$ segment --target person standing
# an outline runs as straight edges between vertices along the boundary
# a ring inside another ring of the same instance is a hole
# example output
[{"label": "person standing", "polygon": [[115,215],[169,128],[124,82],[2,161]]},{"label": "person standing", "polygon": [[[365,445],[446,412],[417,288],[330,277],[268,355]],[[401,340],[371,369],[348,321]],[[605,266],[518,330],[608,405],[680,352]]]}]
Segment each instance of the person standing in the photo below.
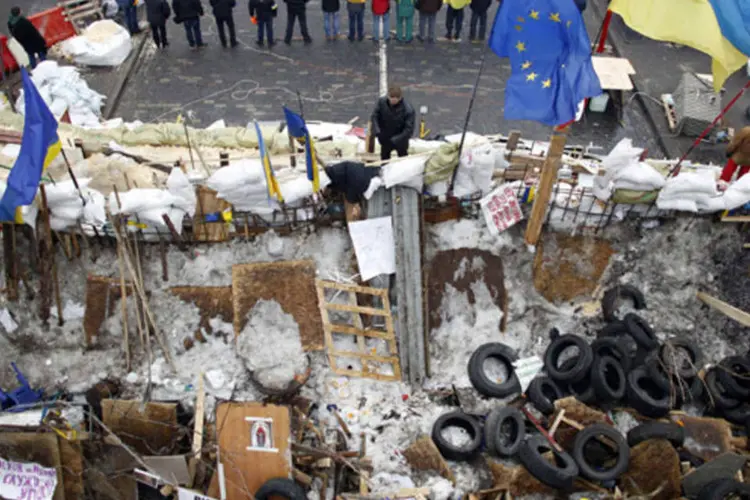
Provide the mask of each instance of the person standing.
[{"label": "person standing", "polygon": [[408,43],[412,43],[413,20],[415,5],[415,0],[396,0],[397,8],[397,39],[402,42]]},{"label": "person standing", "polygon": [[399,157],[407,156],[408,152],[409,140],[413,133],[415,121],[415,112],[411,105],[403,99],[402,92],[399,86],[393,85],[389,87],[387,96],[381,97],[378,101],[371,117],[372,134],[377,137],[381,147],[381,160],[389,160],[395,148]]},{"label": "person standing", "polygon": [[151,29],[154,42],[158,48],[165,48],[169,45],[167,40],[166,27],[166,22],[171,15],[171,10],[166,0],[146,0],[147,18]]},{"label": "person standing", "polygon": [[469,4],[471,0],[444,0],[444,2],[448,4],[448,8],[446,16],[446,33],[445,38],[448,40],[460,41],[460,37],[464,16],[464,8]]},{"label": "person standing", "polygon": [[174,21],[178,24],[182,23],[184,27],[190,48],[201,48],[207,45],[203,42],[200,24],[200,17],[204,15],[204,11],[202,5],[201,0],[173,0],[172,6],[174,13]]},{"label": "person standing", "polygon": [[286,32],[284,41],[287,45],[291,44],[295,19],[298,19],[302,36],[305,44],[309,44],[313,42],[309,34],[306,19],[306,5],[309,0],[284,0],[287,5],[287,21]]},{"label": "person standing", "polygon": [[350,42],[354,42],[356,36],[358,41],[362,41],[364,38],[364,20],[365,0],[347,0],[347,6],[349,25],[349,31],[348,38]]},{"label": "person standing", "polygon": [[340,4],[339,0],[322,0],[322,8],[324,15],[324,28],[327,41],[332,41],[338,39],[340,25],[339,22],[339,14]]},{"label": "person standing", "polygon": [[441,9],[443,2],[442,0],[417,0],[416,7],[419,12],[419,31],[418,40],[423,42],[425,39],[425,27],[427,27],[427,41],[430,43],[434,43],[435,39],[435,31],[436,17],[439,10]]},{"label": "person standing", "polygon": [[141,32],[138,26],[137,13],[136,5],[135,4],[135,0],[116,0],[119,7],[123,12],[125,20],[126,27],[132,36],[133,35]]},{"label": "person standing", "polygon": [[269,48],[275,45],[273,30],[273,18],[277,16],[278,9],[274,0],[249,0],[248,9],[253,24],[257,24],[258,31],[256,44],[263,47],[264,41],[264,31]]},{"label": "person standing", "polygon": [[36,67],[37,61],[37,56],[40,61],[46,60],[47,52],[46,42],[43,37],[32,23],[26,17],[22,15],[20,7],[15,6],[11,8],[8,23],[7,23],[10,34],[18,41],[28,55],[30,63],[32,69]]},{"label": "person standing", "polygon": [[373,36],[372,38],[375,42],[380,40],[381,23],[382,23],[383,37],[384,41],[389,41],[390,37],[390,0],[372,0],[373,26]]},{"label": "person standing", "polygon": [[229,43],[232,48],[236,47],[238,44],[236,37],[234,20],[233,19],[233,10],[236,5],[236,0],[210,0],[215,18],[220,40],[222,47],[227,48],[227,41],[225,31],[225,24],[229,32]]},{"label": "person standing", "polygon": [[471,42],[481,42],[485,40],[486,29],[487,25],[487,14],[492,0],[471,0],[470,7],[471,11],[470,26],[470,33],[469,37]]}]

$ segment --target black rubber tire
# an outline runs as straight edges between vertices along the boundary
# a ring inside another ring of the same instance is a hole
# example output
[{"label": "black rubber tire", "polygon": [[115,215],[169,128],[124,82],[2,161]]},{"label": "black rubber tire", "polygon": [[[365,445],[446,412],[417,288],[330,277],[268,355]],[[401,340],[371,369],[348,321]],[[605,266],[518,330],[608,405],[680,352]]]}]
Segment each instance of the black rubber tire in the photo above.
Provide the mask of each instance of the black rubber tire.
[{"label": "black rubber tire", "polygon": [[733,424],[739,426],[744,426],[746,422],[750,419],[750,403],[743,402],[735,408],[722,410],[721,415],[724,419]]},{"label": "black rubber tire", "polygon": [[742,356],[730,356],[721,360],[718,364],[717,372],[720,382],[726,390],[727,394],[733,397],[741,399],[746,399],[750,398],[750,360]]},{"label": "black rubber tire", "polygon": [[[545,352],[544,359],[544,365],[549,377],[557,382],[566,383],[574,383],[583,380],[587,375],[593,361],[593,354],[591,348],[582,337],[571,334],[567,334],[559,337],[550,343]],[[558,367],[558,360],[563,351],[571,347],[576,347],[578,351],[575,364],[571,368],[563,369],[562,366]]]},{"label": "black rubber tire", "polygon": [[745,500],[750,499],[750,486],[739,482],[731,478],[725,478],[712,481],[703,486],[697,495],[696,500],[724,500],[735,494],[732,498],[739,498]]},{"label": "black rubber tire", "polygon": [[[571,490],[573,482],[579,471],[577,464],[568,453],[555,451],[542,435],[535,435],[524,441],[519,450],[519,460],[531,475],[544,484],[553,488],[564,490]],[[542,454],[547,451],[551,451],[555,456],[557,464],[552,464]]]},{"label": "black rubber tire", "polygon": [[527,397],[537,410],[546,415],[553,413],[555,410],[554,401],[563,397],[563,390],[550,378],[543,375],[539,375],[533,379],[529,385],[526,393]]},{"label": "black rubber tire", "polygon": [[680,462],[687,462],[694,468],[699,467],[705,463],[705,460],[695,455],[685,449],[678,450],[678,454]]},{"label": "black rubber tire", "polygon": [[685,433],[684,428],[677,424],[664,422],[647,422],[639,425],[629,431],[627,435],[627,443],[631,448],[645,441],[652,439],[667,439],[675,448],[679,448],[683,445],[685,438]]},{"label": "black rubber tire", "polygon": [[[517,356],[514,350],[505,344],[499,343],[488,343],[482,345],[474,351],[468,363],[468,374],[471,382],[475,389],[481,394],[488,397],[503,398],[521,391],[521,385],[515,373],[512,362],[517,360]],[[501,383],[496,383],[488,378],[484,369],[484,362],[489,358],[495,358],[502,362],[506,367],[508,374],[508,378]]]},{"label": "black rubber tire", "polygon": [[626,388],[626,374],[619,362],[615,358],[608,356],[597,356],[594,360],[589,377],[597,401],[602,402],[611,402],[618,401],[625,396]]},{"label": "black rubber tire", "polygon": [[675,403],[673,408],[677,409],[688,403],[698,404],[704,401],[704,381],[699,377],[697,376],[688,381],[680,379],[675,379],[675,393],[672,395]]},{"label": "black rubber tire", "polygon": [[655,396],[651,396],[643,386],[643,383],[650,381],[646,368],[642,365],[631,370],[627,377],[627,388],[626,392],[629,405],[643,415],[652,418],[659,418],[668,414],[671,408],[670,399],[670,394],[666,391],[662,391],[656,386],[654,386]]},{"label": "black rubber tire", "polygon": [[[698,346],[685,340],[679,339],[669,339],[659,348],[659,356],[663,364],[669,368],[677,368],[672,371],[675,375],[687,380],[696,376],[701,366],[703,359],[702,352]],[[686,352],[690,360],[688,365],[683,364],[677,367],[673,367],[673,352],[676,350],[681,350]]]},{"label": "black rubber tire", "polygon": [[568,390],[572,396],[582,403],[588,405],[596,402],[596,394],[589,378],[584,379],[584,380],[568,385]]},{"label": "black rubber tire", "polygon": [[668,392],[672,390],[673,386],[673,381],[670,373],[665,372],[660,355],[659,356],[660,349],[655,349],[648,353],[648,354],[644,360],[644,365],[651,380],[661,389]]},{"label": "black rubber tire", "polygon": [[646,304],[644,296],[638,289],[631,285],[616,285],[605,292],[601,302],[601,308],[605,320],[610,323],[618,320],[616,313],[618,305],[618,299],[622,298],[631,299],[636,310],[640,310],[645,308]]},{"label": "black rubber tire", "polygon": [[272,497],[283,497],[292,500],[306,500],[307,496],[306,492],[303,487],[293,480],[286,478],[274,478],[265,482],[256,492],[254,496],[255,500],[268,500]]},{"label": "black rubber tire", "polygon": [[[493,409],[488,416],[484,428],[484,439],[488,450],[492,455],[502,457],[511,457],[516,455],[525,437],[525,418],[522,412],[515,408],[504,406]],[[513,426],[513,432],[510,440],[507,439],[502,427],[506,422],[510,422]]]},{"label": "black rubber tire", "polygon": [[623,340],[616,337],[605,336],[598,338],[591,343],[591,346],[594,357],[599,356],[609,356],[615,359],[620,364],[626,374],[630,371],[632,365],[630,356],[627,349],[624,344]]},{"label": "black rubber tire", "polygon": [[628,313],[623,320],[628,330],[640,347],[649,351],[656,349],[659,345],[655,332],[651,326],[640,316],[634,313]]},{"label": "black rubber tire", "polygon": [[713,405],[716,409],[721,411],[735,408],[740,405],[740,400],[734,398],[729,395],[719,378],[716,367],[712,367],[707,371],[704,379],[707,389],[708,394],[706,398],[709,405]]},{"label": "black rubber tire", "polygon": [[[578,466],[581,475],[593,481],[607,481],[614,480],[627,470],[629,464],[630,454],[630,449],[619,431],[614,427],[604,424],[593,424],[578,432],[575,437],[573,445],[572,454],[573,458]],[[586,443],[600,435],[602,435],[614,442],[617,448],[617,459],[615,463],[612,467],[606,469],[600,470],[598,464],[590,464],[587,459],[584,452]]]},{"label": "black rubber tire", "polygon": [[[476,418],[461,411],[454,411],[442,415],[437,419],[433,425],[432,432],[432,439],[438,449],[443,457],[449,460],[458,461],[469,461],[477,457],[481,451],[482,437],[481,427],[479,422]],[[473,440],[464,447],[458,447],[447,441],[442,435],[442,430],[447,427],[452,427],[452,426],[461,428],[467,431]]]}]

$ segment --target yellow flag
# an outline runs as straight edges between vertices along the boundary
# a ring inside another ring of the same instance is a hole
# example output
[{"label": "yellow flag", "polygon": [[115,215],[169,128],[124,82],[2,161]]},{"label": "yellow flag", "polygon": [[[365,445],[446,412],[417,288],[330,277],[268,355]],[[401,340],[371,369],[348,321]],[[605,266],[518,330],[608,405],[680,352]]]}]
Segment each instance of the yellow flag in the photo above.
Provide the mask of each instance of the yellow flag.
[{"label": "yellow flag", "polygon": [[707,54],[712,58],[713,87],[716,92],[720,91],[727,77],[747,63],[747,57],[737,50],[732,43],[723,36],[717,19],[709,0],[612,0],[609,9],[619,14],[630,28],[652,39],[685,45]]}]

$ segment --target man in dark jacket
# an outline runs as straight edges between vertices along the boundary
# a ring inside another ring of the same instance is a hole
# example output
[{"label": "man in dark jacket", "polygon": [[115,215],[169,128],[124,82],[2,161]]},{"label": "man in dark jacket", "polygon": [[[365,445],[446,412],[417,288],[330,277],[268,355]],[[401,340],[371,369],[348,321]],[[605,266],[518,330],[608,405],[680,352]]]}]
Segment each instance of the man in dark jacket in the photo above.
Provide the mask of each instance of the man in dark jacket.
[{"label": "man in dark jacket", "polygon": [[434,43],[435,39],[435,27],[437,14],[443,4],[443,0],[416,0],[416,8],[419,12],[419,34],[417,38],[420,42],[425,40],[425,28],[427,25],[427,41],[430,43]]},{"label": "man in dark jacket", "polygon": [[154,42],[158,48],[165,48],[169,45],[167,40],[166,27],[166,22],[171,15],[171,10],[166,0],[146,0],[147,18],[151,29]]},{"label": "man in dark jacket", "polygon": [[[470,7],[471,11],[470,28],[470,33],[469,37],[472,42],[476,41],[481,42],[485,40],[487,21],[487,13],[491,3],[491,0],[471,0]],[[477,24],[479,29],[477,34]]]},{"label": "man in dark jacket", "polygon": [[284,41],[287,45],[291,44],[295,18],[299,20],[300,30],[306,45],[312,43],[311,37],[309,36],[306,19],[306,3],[310,0],[284,0],[287,5],[287,24],[285,37]]},{"label": "man in dark jacket", "polygon": [[372,134],[378,138],[381,146],[381,159],[386,160],[390,158],[393,150],[395,149],[399,157],[407,156],[408,152],[409,140],[414,131],[415,113],[411,105],[403,99],[400,87],[393,85],[389,87],[388,95],[379,99],[371,118]]},{"label": "man in dark jacket", "polygon": [[229,31],[230,39],[230,44],[232,48],[236,47],[238,44],[236,37],[235,28],[233,17],[233,9],[236,5],[236,0],[210,0],[210,3],[213,8],[213,13],[215,17],[221,43],[223,48],[227,48],[227,41],[224,27],[227,26]]},{"label": "man in dark jacket", "polygon": [[174,13],[174,19],[175,23],[183,23],[188,42],[191,48],[201,48],[206,46],[202,38],[200,23],[200,17],[204,15],[204,11],[200,0],[173,0],[172,6]]},{"label": "man in dark jacket", "polygon": [[[326,174],[331,181],[328,188],[332,190],[343,194],[347,202],[354,204],[358,204],[364,199],[369,199],[377,188],[382,184],[382,180],[378,177],[381,169],[376,167],[365,167],[364,163],[349,161],[345,161],[329,166],[324,167]],[[359,215],[359,208],[355,206],[353,214],[357,219]]]},{"label": "man in dark jacket", "polygon": [[264,42],[264,31],[269,48],[275,44],[273,30],[273,18],[277,16],[278,9],[275,0],[249,0],[248,6],[250,17],[253,23],[257,25],[258,30],[256,42],[258,46],[263,46]]},{"label": "man in dark jacket", "polygon": [[21,13],[20,7],[13,7],[10,12],[8,23],[8,28],[10,33],[19,43],[24,49],[28,55],[31,67],[35,68],[38,56],[40,61],[45,61],[47,53],[46,42],[34,25],[25,17]]}]

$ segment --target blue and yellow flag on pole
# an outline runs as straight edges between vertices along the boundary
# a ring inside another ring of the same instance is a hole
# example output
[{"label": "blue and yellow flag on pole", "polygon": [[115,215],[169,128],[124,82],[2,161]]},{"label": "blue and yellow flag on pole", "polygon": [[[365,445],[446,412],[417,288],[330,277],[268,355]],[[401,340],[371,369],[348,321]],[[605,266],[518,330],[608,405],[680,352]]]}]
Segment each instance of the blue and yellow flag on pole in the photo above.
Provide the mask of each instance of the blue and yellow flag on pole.
[{"label": "blue and yellow flag on pole", "polygon": [[268,192],[269,197],[275,197],[279,202],[283,202],[283,197],[281,192],[270,161],[270,157],[266,148],[260,128],[256,120],[254,123],[258,139],[259,146],[262,164],[263,165]]},{"label": "blue and yellow flag on pole", "polygon": [[303,118],[284,106],[284,113],[288,128],[291,136],[299,139],[304,137],[305,143],[306,162],[307,172],[307,178],[313,183],[313,192],[317,192],[320,190],[319,173],[314,145]]},{"label": "blue and yellow flag on pole", "polygon": [[496,15],[489,40],[489,46],[499,57],[509,57],[512,71],[505,90],[505,118],[511,120],[531,120],[554,126],[564,124],[575,118],[578,105],[583,99],[601,95],[602,89],[591,60],[591,44],[580,12],[572,0],[504,0]]},{"label": "blue and yellow flag on pole", "polygon": [[6,190],[0,202],[0,221],[14,221],[18,223],[23,223],[20,207],[32,203],[36,195],[43,172],[60,152],[62,148],[57,132],[58,125],[57,121],[38,92],[25,69],[22,70],[25,112],[22,142],[19,155],[14,164],[8,177]]}]

